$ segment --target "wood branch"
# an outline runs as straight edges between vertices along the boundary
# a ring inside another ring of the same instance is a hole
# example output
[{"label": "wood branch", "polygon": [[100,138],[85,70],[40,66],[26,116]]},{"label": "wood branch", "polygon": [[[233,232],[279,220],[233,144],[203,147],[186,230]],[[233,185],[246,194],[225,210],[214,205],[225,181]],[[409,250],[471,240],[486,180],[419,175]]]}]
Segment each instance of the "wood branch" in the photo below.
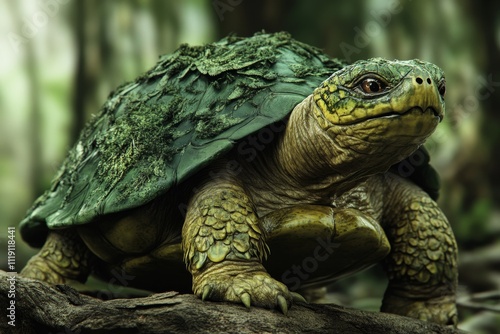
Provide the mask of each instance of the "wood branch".
[{"label": "wood branch", "polygon": [[[4,321],[0,322],[0,333],[36,333],[159,333],[224,333],[228,332],[247,333],[325,333],[329,332],[342,333],[456,333],[456,331],[445,327],[395,315],[351,309],[335,305],[305,304],[300,303],[292,306],[287,316],[274,311],[253,307],[249,310],[242,306],[227,303],[203,302],[192,295],[181,295],[175,292],[161,293],[142,298],[116,299],[105,301],[84,295],[65,285],[51,286],[41,282],[16,276],[15,285],[15,328]],[[5,312],[11,300],[9,293],[11,286],[6,273],[0,271],[0,297],[1,309]]]}]

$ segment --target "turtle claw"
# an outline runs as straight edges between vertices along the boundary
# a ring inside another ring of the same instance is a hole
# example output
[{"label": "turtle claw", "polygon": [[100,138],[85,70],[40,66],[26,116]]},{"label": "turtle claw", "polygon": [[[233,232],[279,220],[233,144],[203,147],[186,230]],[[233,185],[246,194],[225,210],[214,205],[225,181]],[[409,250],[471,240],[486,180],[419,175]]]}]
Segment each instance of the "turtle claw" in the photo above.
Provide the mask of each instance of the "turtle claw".
[{"label": "turtle claw", "polygon": [[251,263],[246,264],[238,262],[237,266],[230,263],[218,263],[209,268],[210,272],[205,272],[201,279],[193,275],[193,292],[203,300],[208,300],[230,302],[242,304],[248,309],[252,306],[273,309],[278,309],[286,315],[293,299],[286,285],[272,278],[268,273],[264,271],[262,265]]},{"label": "turtle claw", "polygon": [[277,300],[278,306],[285,316],[287,315],[288,311],[288,305],[286,300],[283,296],[279,295],[277,298]]},{"label": "turtle claw", "polygon": [[250,294],[245,292],[240,297],[242,302],[248,310],[249,308],[250,310],[251,303],[251,299]]},{"label": "turtle claw", "polygon": [[210,295],[212,290],[210,286],[209,285],[205,285],[203,289],[202,298],[201,296],[202,301],[205,301]]},{"label": "turtle claw", "polygon": [[300,294],[295,292],[290,292],[291,295],[294,302],[300,302],[308,304],[306,303],[308,303],[306,299]]}]

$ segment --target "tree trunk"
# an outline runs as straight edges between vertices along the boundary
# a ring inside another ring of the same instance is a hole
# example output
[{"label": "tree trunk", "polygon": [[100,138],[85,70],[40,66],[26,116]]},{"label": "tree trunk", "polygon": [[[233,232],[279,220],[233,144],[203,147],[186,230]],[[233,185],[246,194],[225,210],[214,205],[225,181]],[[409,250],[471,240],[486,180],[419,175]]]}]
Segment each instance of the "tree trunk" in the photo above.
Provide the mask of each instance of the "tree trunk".
[{"label": "tree trunk", "polygon": [[85,123],[86,117],[85,113],[86,101],[87,96],[86,91],[87,85],[85,72],[86,74],[85,29],[85,24],[86,10],[84,1],[75,2],[75,21],[74,25],[75,33],[77,60],[76,58],[76,70],[74,82],[73,111],[74,118],[70,136],[71,145],[75,144],[79,138],[80,132]]},{"label": "tree trunk", "polygon": [[278,312],[254,307],[248,310],[243,306],[219,302],[204,302],[192,295],[181,295],[175,292],[161,293],[142,298],[116,299],[105,301],[84,295],[65,285],[51,286],[41,282],[17,276],[15,286],[15,299],[9,298],[9,289],[14,290],[5,272],[0,272],[0,299],[1,309],[7,313],[7,321],[11,321],[8,316],[11,311],[7,310],[12,300],[15,300],[15,328],[3,320],[0,324],[0,333],[38,333],[168,333],[297,333],[409,333],[456,333],[455,330],[409,318],[389,314],[351,309],[335,305],[308,304],[298,303],[291,308],[287,316]]},{"label": "tree trunk", "polygon": [[500,161],[494,157],[500,156],[500,147],[498,143],[500,139],[499,131],[500,117],[498,108],[500,107],[500,66],[498,62],[498,57],[500,50],[500,44],[498,40],[498,29],[499,23],[498,14],[500,9],[500,5],[497,1],[492,1],[478,7],[475,2],[469,4],[471,9],[478,12],[475,16],[477,25],[482,28],[477,30],[482,32],[483,36],[486,54],[484,73],[484,78],[487,84],[483,84],[480,91],[475,91],[476,97],[484,106],[485,116],[483,122],[483,140],[488,149],[490,158],[488,169],[484,172],[488,173],[489,184],[492,191],[493,203],[500,203],[500,177],[498,171],[500,168]]},{"label": "tree trunk", "polygon": [[[31,186],[31,196],[33,200],[43,193],[45,187],[42,175],[42,152],[40,131],[41,125],[41,113],[40,106],[41,102],[40,89],[40,79],[37,61],[35,54],[34,40],[30,40],[24,45],[25,51],[25,69],[28,79],[28,89],[29,95],[27,98],[29,102],[28,107],[28,122],[26,134],[29,138],[28,145],[29,152],[28,173],[27,177]],[[22,31],[22,27],[23,23],[21,13],[21,4],[17,2],[9,2],[8,5],[14,15],[17,27],[17,31]]]}]

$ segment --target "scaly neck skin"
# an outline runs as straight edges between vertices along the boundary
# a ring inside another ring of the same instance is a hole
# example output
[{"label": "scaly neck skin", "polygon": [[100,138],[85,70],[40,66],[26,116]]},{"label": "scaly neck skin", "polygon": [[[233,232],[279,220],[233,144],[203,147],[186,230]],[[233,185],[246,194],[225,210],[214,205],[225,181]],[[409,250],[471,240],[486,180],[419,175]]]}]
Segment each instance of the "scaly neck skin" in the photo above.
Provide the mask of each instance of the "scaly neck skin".
[{"label": "scaly neck skin", "polygon": [[[394,144],[398,139],[380,140],[384,135],[384,129],[368,129],[364,135],[362,130],[358,139],[358,133],[352,133],[352,129],[331,126],[323,119],[312,97],[311,95],[293,109],[283,135],[272,148],[247,166],[248,173],[246,183],[255,196],[258,206],[264,207],[264,211],[272,210],[281,207],[301,203],[329,204],[328,201],[357,185],[369,176],[384,172],[392,165],[411,153],[419,145],[403,145],[399,148]],[[368,140],[373,137],[373,142]]]},{"label": "scaly neck skin", "polygon": [[356,183],[360,182],[366,175],[360,169],[364,162],[364,158],[347,151],[319,124],[316,111],[317,107],[311,95],[295,108],[291,115],[284,135],[276,149],[276,163],[279,169],[283,169],[295,183],[295,185],[321,197],[337,195],[352,187]]}]

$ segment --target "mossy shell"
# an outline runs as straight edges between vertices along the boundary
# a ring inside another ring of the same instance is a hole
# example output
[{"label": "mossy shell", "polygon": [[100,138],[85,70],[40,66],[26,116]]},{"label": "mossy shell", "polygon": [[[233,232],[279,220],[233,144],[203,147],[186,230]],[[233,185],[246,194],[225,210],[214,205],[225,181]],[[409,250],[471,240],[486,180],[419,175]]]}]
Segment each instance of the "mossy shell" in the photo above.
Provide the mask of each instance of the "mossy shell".
[{"label": "mossy shell", "polygon": [[331,74],[345,65],[323,54],[320,50],[294,40],[286,33],[271,34],[258,34],[249,38],[228,37],[216,43],[200,46],[183,45],[172,54],[161,57],[156,66],[132,82],[121,86],[113,92],[98,114],[85,127],[77,143],[71,150],[53,183],[51,189],[38,199],[21,224],[22,237],[32,245],[44,242],[43,230],[88,223],[98,216],[118,212],[140,206],[164,193],[231,149],[238,140],[262,128],[287,117],[291,110]]},{"label": "mossy shell", "polygon": [[63,228],[92,222],[96,217],[138,207],[165,193],[173,186],[181,183],[198,171],[229,151],[239,140],[275,122],[285,119],[297,104],[309,95],[322,81],[347,64],[327,56],[318,49],[294,40],[286,33],[267,34],[261,33],[249,38],[228,37],[216,43],[200,46],[183,45],[172,54],[163,56],[153,68],[132,82],[121,86],[113,92],[98,114],[85,126],[77,143],[70,151],[50,189],[37,200],[21,224],[20,230],[24,239],[33,246],[41,246],[45,240],[48,229]]}]

